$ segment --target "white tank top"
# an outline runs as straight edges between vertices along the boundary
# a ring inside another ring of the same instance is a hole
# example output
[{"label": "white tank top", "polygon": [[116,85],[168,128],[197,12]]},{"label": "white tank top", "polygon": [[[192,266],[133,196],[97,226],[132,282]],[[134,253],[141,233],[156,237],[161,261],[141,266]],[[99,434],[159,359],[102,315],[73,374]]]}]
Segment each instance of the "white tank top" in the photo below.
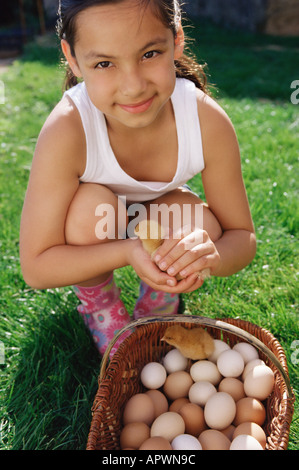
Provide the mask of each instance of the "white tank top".
[{"label": "white tank top", "polygon": [[106,122],[104,114],[95,107],[89,98],[84,81],[64,93],[72,99],[80,114],[86,138],[86,146],[87,150],[85,171],[80,178],[81,182],[97,183],[108,187],[118,196],[124,196],[129,203],[153,200],[181,186],[204,169],[204,162],[201,132],[197,109],[196,90],[194,83],[185,79],[177,78],[175,89],[171,97],[176,123],[178,142],[178,161],[175,176],[171,182],[162,182],[138,181],[126,173],[119,164],[110,145]]}]

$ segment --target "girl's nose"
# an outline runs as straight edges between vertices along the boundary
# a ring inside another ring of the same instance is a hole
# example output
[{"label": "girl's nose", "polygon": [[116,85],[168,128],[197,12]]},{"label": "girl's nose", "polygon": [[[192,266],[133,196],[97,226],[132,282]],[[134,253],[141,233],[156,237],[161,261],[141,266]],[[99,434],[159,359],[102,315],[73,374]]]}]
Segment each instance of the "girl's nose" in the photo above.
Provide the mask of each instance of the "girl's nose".
[{"label": "girl's nose", "polygon": [[141,96],[144,92],[146,88],[146,81],[139,67],[135,67],[124,71],[120,79],[120,89],[123,95],[129,98],[135,99]]}]

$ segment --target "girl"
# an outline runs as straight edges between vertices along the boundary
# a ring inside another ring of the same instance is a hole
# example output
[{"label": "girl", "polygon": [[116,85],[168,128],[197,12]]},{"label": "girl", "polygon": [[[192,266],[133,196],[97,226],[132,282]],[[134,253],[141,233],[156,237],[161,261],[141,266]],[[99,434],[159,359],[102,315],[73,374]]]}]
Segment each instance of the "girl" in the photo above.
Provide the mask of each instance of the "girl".
[{"label": "girl", "polygon": [[[249,264],[255,255],[255,234],[242,178],[238,144],[232,124],[222,109],[207,94],[203,72],[184,53],[184,35],[178,0],[61,0],[58,28],[63,52],[68,64],[66,92],[46,121],[38,139],[22,215],[20,243],[21,264],[25,281],[37,289],[73,285],[81,304],[78,308],[91,332],[102,355],[116,330],[124,326],[131,319],[119,297],[119,290],[113,280],[113,270],[130,264],[141,279],[140,294],[134,312],[135,319],[145,315],[177,312],[179,294],[193,291],[201,287],[203,280],[198,274],[207,268],[213,276],[229,276]],[[135,208],[144,208],[148,219],[153,208],[163,208],[163,225],[171,230],[152,260],[140,240],[125,233]],[[197,173],[201,173],[207,204],[183,185]],[[165,224],[165,207],[168,218]]]}]

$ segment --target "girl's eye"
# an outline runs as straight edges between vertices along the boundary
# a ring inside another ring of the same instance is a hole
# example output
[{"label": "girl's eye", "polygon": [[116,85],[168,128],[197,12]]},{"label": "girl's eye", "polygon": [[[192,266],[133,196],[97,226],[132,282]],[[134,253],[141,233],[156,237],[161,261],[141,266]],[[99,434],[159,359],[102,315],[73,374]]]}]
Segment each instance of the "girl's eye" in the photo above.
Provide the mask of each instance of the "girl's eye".
[{"label": "girl's eye", "polygon": [[150,52],[146,52],[143,57],[146,59],[150,59],[154,57],[160,53],[157,51],[148,51]]},{"label": "girl's eye", "polygon": [[112,63],[108,61],[101,61],[103,62],[99,62],[96,66],[96,68],[103,69],[110,68],[112,65]]}]

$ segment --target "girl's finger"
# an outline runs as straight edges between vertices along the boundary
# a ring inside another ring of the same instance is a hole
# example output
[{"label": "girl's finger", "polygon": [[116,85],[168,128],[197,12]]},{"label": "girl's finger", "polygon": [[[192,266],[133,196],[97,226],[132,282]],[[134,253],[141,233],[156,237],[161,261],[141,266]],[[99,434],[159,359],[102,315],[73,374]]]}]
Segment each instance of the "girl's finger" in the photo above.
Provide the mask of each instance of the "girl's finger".
[{"label": "girl's finger", "polygon": [[209,243],[203,243],[205,244],[198,245],[194,247],[189,250],[187,250],[179,245],[176,247],[165,256],[159,264],[160,269],[165,270],[170,276],[175,276],[183,270],[188,266],[198,261],[198,268],[188,270],[183,277],[185,277],[193,272],[200,269],[202,263],[200,259],[210,253],[211,247]]}]

